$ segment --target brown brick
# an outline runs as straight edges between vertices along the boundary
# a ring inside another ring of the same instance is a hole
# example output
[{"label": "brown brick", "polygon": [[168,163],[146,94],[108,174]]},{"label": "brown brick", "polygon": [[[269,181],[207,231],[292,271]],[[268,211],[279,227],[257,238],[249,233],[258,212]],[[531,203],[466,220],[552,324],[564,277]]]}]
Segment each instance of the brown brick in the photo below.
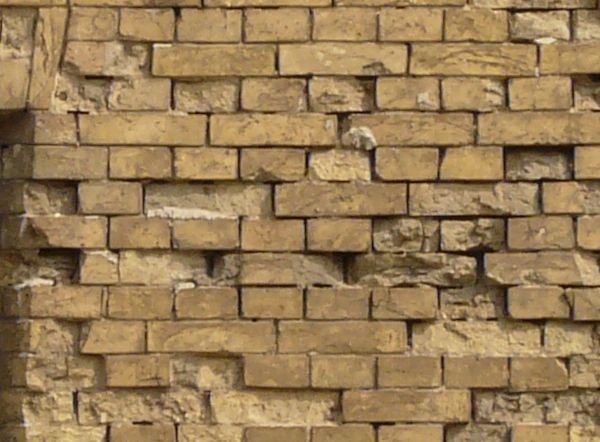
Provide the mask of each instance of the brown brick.
[{"label": "brown brick", "polygon": [[241,149],[240,174],[242,179],[246,180],[263,182],[292,181],[300,180],[304,176],[306,167],[305,155],[304,151],[297,149],[286,149],[268,148],[270,149]]},{"label": "brown brick", "polygon": [[378,434],[379,438],[379,442],[410,442],[443,442],[444,432],[443,426],[439,425],[417,424],[412,424],[410,425],[387,425],[379,427]]},{"label": "brown brick", "polygon": [[442,367],[440,357],[414,356],[382,356],[378,358],[378,386],[383,388],[390,387],[437,387],[441,385]]},{"label": "brown brick", "polygon": [[[376,40],[377,35],[377,12],[375,9],[359,8],[328,8],[326,9],[315,9],[313,12],[314,25],[313,34],[313,40],[342,41],[372,41]],[[348,26],[351,22],[352,26]]]},{"label": "brown brick", "polygon": [[111,425],[111,440],[114,442],[175,442],[176,440],[175,429],[174,425],[161,424],[145,425],[136,425],[118,424],[116,425]]},{"label": "brown brick", "polygon": [[98,179],[106,177],[107,171],[108,154],[106,148],[82,147],[36,146],[34,150],[33,171],[33,178],[40,179],[54,179],[71,180]]},{"label": "brown brick", "polygon": [[307,437],[305,428],[279,428],[258,427],[254,428],[247,428],[245,434],[247,442],[278,442],[282,440],[285,440],[289,442],[305,442]]},{"label": "brown brick", "polygon": [[549,358],[512,358],[510,365],[510,388],[517,391],[549,391],[564,390],[568,388],[568,371],[564,363],[557,359]]},{"label": "brown brick", "polygon": [[510,249],[525,250],[556,249],[569,249],[575,246],[575,240],[573,228],[573,221],[570,217],[564,216],[549,216],[547,217],[536,217],[510,218],[508,221],[508,245]]},{"label": "brown brick", "polygon": [[399,180],[416,181],[437,179],[438,173],[438,162],[439,154],[438,149],[432,148],[378,148],[376,151],[376,170],[379,177],[384,180],[388,181]]},{"label": "brown brick", "polygon": [[513,442],[534,442],[542,440],[548,442],[568,442],[569,438],[569,430],[567,426],[555,425],[543,425],[523,424],[519,424],[512,427],[512,438]]},{"label": "brown brick", "polygon": [[239,245],[239,233],[237,220],[224,219],[206,220],[197,219],[199,220],[189,220],[175,221],[173,224],[173,240],[175,247],[182,249],[189,249],[224,250],[237,248]]},{"label": "brown brick", "polygon": [[371,250],[371,224],[369,220],[333,218],[334,219],[309,219],[307,223],[307,246],[309,250],[324,252],[358,252]]},{"label": "brown brick", "polygon": [[142,208],[142,188],[139,183],[119,182],[116,181],[106,182],[95,181],[97,182],[84,182],[79,184],[78,192],[80,209],[82,213],[91,214],[137,214],[141,212]]},{"label": "brown brick", "polygon": [[308,9],[300,8],[280,8],[276,9],[245,9],[244,29],[246,42],[254,42],[305,41],[309,39],[310,29],[310,15]]},{"label": "brown brick", "polygon": [[597,289],[572,288],[574,289],[567,289],[567,296],[573,300],[573,318],[577,321],[596,321],[600,320],[600,291]]},{"label": "brown brick", "polygon": [[308,387],[309,383],[309,361],[307,355],[246,355],[244,358],[244,380],[246,385],[250,387],[289,388],[299,388]]},{"label": "brown brick", "polygon": [[372,426],[364,424],[347,424],[342,426],[332,427],[314,427],[312,430],[312,442],[375,442],[375,431]]},{"label": "brown brick", "polygon": [[368,289],[354,288],[341,289],[329,288],[315,288],[308,288],[307,297],[306,317],[310,319],[367,319],[369,312],[369,303],[370,293]]},{"label": "brown brick", "polygon": [[179,291],[176,295],[176,299],[175,308],[177,317],[184,319],[226,319],[237,318],[238,314],[238,292],[236,288],[224,287],[198,287]]},{"label": "brown brick", "polygon": [[145,351],[145,323],[136,321],[117,321],[101,320],[91,322],[86,325],[81,336],[81,346],[80,350],[82,354],[106,354],[129,353],[140,353]]},{"label": "brown brick", "polygon": [[120,17],[119,32],[125,39],[157,42],[173,40],[175,29],[175,16],[173,10],[169,9],[152,9],[122,8],[120,11]]},{"label": "brown brick", "polygon": [[577,146],[575,149],[575,177],[578,179],[591,179],[600,178],[600,146]]},{"label": "brown brick", "polygon": [[177,24],[177,37],[178,41],[204,42],[240,42],[242,34],[242,14],[240,10],[220,9],[205,9],[183,8]]},{"label": "brown brick", "polygon": [[169,148],[165,147],[111,147],[109,159],[109,173],[111,178],[122,179],[142,179],[149,178],[160,179],[169,178],[171,175],[171,152]]},{"label": "brown brick", "polygon": [[568,318],[570,314],[569,301],[562,288],[549,286],[528,286],[526,287],[512,287],[508,289],[508,311],[510,316],[514,318],[521,319],[564,318]]},{"label": "brown brick", "polygon": [[350,355],[346,356],[334,355],[313,355],[311,358],[311,387],[316,388],[339,389],[370,388],[373,387],[375,382],[375,359],[369,356],[358,356]]},{"label": "brown brick", "polygon": [[420,288],[405,288],[375,289],[373,292],[373,313],[373,317],[379,319],[431,319],[436,317],[438,304],[437,290],[433,288],[424,287]]},{"label": "brown brick", "polygon": [[236,149],[216,148],[205,147],[201,148],[175,148],[174,169],[176,178],[195,180],[209,180],[213,181],[222,180],[233,180],[237,178],[238,168],[238,152]]},{"label": "brown brick", "polygon": [[509,378],[507,359],[503,358],[469,357],[447,357],[444,362],[444,382],[447,388],[496,388],[507,387]]},{"label": "brown brick", "polygon": [[435,110],[440,108],[439,85],[438,80],[433,78],[379,78],[377,81],[377,104],[380,109],[385,110]]},{"label": "brown brick", "polygon": [[98,287],[68,286],[41,287],[31,287],[25,295],[26,299],[25,303],[28,311],[28,316],[35,317],[51,317],[71,319],[85,319],[100,318],[102,311],[102,289]]},{"label": "brown brick", "polygon": [[112,387],[164,387],[170,385],[170,369],[168,356],[162,355],[120,355],[118,356],[107,356],[106,361],[106,378],[107,386]]},{"label": "brown brick", "polygon": [[571,96],[572,92],[571,79],[567,77],[549,77],[512,79],[509,86],[510,94],[510,108],[516,110],[544,110],[569,109],[572,105],[572,100]]},{"label": "brown brick", "polygon": [[479,146],[473,147],[472,146],[447,149],[442,159],[440,169],[440,178],[443,180],[502,180],[504,173],[503,151],[501,147],[483,147]]},{"label": "brown brick", "polygon": [[442,90],[442,107],[447,110],[466,110],[489,111],[498,108],[504,107],[506,91],[503,82],[500,80],[483,78],[468,78],[445,78],[441,80]]},{"label": "brown brick", "polygon": [[295,251],[304,249],[304,224],[302,220],[282,220],[260,219],[245,219],[242,223],[242,228],[241,233],[242,237],[241,242],[243,250],[258,251]]},{"label": "brown brick", "polygon": [[166,287],[147,287],[125,286],[109,287],[108,310],[108,316],[113,318],[122,319],[169,319],[171,315],[173,301],[173,297],[171,289]]},{"label": "brown brick", "polygon": [[244,110],[264,112],[296,112],[306,110],[306,100],[304,95],[305,85],[305,81],[300,79],[272,78],[250,78],[242,80],[241,106]]},{"label": "brown brick", "polygon": [[244,288],[242,291],[242,312],[244,317],[253,318],[278,319],[288,319],[301,318],[303,314],[303,295],[301,289],[291,288]]},{"label": "brown brick", "polygon": [[123,217],[113,217],[110,221],[110,249],[149,249],[170,248],[171,242],[171,236],[169,224],[167,220],[156,218],[149,218],[133,216],[127,216]]},{"label": "brown brick", "polygon": [[508,14],[504,11],[496,11],[476,8],[471,10],[459,9],[447,9],[445,16],[445,40],[452,41],[478,41],[487,42],[504,41],[508,39]]},{"label": "brown brick", "polygon": [[380,40],[385,41],[438,41],[442,40],[442,33],[443,11],[439,9],[411,8],[393,9],[383,9],[380,14]]},{"label": "brown brick", "polygon": [[544,74],[582,74],[597,71],[597,54],[600,47],[598,42],[590,43],[577,43],[545,45],[541,47],[540,71]]},{"label": "brown brick", "polygon": [[309,79],[309,101],[311,111],[320,112],[341,112],[364,111],[372,110],[374,107],[374,81],[352,78],[320,77]]},{"label": "brown brick", "polygon": [[115,9],[111,9],[104,7],[98,8],[72,7],[69,21],[68,34],[68,40],[111,40],[116,37],[118,24],[118,11]]}]

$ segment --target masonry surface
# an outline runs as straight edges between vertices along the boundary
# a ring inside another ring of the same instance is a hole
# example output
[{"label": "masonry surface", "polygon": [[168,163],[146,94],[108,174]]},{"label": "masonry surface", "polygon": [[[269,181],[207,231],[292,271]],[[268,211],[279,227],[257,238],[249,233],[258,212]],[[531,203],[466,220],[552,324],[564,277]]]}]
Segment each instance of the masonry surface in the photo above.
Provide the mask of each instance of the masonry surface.
[{"label": "masonry surface", "polygon": [[600,436],[600,13],[596,0],[466,0],[69,0],[0,0],[0,187],[0,441],[13,442],[599,442]]}]

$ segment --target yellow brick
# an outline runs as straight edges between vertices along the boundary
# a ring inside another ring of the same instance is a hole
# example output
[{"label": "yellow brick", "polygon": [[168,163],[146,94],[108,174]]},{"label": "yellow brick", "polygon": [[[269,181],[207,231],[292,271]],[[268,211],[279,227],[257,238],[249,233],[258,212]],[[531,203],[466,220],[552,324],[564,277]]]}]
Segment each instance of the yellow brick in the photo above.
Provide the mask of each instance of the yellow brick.
[{"label": "yellow brick", "polygon": [[[553,217],[538,217],[512,218],[508,220],[508,244],[509,248],[520,250],[559,249],[569,249],[574,247],[575,243],[575,238],[573,228],[573,220],[569,217],[564,217],[557,216]],[[580,224],[578,224],[578,236],[581,232],[580,229]]]},{"label": "yellow brick", "polygon": [[309,177],[313,179],[327,181],[356,181],[354,180],[368,181],[371,179],[370,160],[368,153],[360,150],[340,149],[331,149],[331,150],[312,152],[309,158]]},{"label": "yellow brick", "polygon": [[120,11],[120,22],[119,29],[120,35],[126,39],[130,40],[151,41],[156,42],[173,40],[175,28],[175,17],[172,9],[150,9],[122,8]]},{"label": "yellow brick", "polygon": [[447,149],[441,162],[440,171],[440,178],[443,180],[502,180],[504,173],[503,148],[499,147],[463,147]]},{"label": "yellow brick", "polygon": [[504,85],[501,80],[476,78],[444,78],[441,83],[442,85],[442,98],[443,108],[447,110],[468,110],[489,111],[494,109],[504,107],[506,94]]},{"label": "yellow brick", "polygon": [[577,218],[577,244],[584,249],[595,250],[600,249],[600,234],[599,230],[600,222],[600,217],[596,216],[586,216]]},{"label": "yellow brick", "polygon": [[107,171],[108,154],[106,148],[98,147],[70,147],[48,146],[37,146],[34,148],[33,171],[33,178],[40,179],[55,179],[72,180],[97,179],[106,177]]},{"label": "yellow brick", "polygon": [[242,80],[241,106],[243,110],[266,112],[296,112],[306,110],[306,102],[304,94],[305,84],[304,80],[296,79],[274,78],[264,79],[252,78]]},{"label": "yellow brick", "polygon": [[387,425],[379,427],[378,433],[380,442],[442,442],[444,437],[444,430],[442,425],[415,424],[411,425]]},{"label": "yellow brick", "polygon": [[494,11],[481,8],[469,10],[461,9],[447,9],[445,17],[445,40],[450,41],[504,41],[508,39],[508,14],[504,11]]},{"label": "yellow brick", "polygon": [[375,431],[372,426],[365,424],[346,424],[335,427],[314,427],[312,430],[312,442],[375,442]]},{"label": "yellow brick", "polygon": [[514,40],[528,40],[539,41],[543,39],[560,40],[570,40],[570,16],[569,11],[536,11],[534,12],[523,12],[512,14],[510,24],[511,38]]},{"label": "yellow brick", "polygon": [[548,182],[543,184],[543,191],[544,213],[552,213],[595,214],[600,212],[599,200],[596,196],[600,190],[595,182],[591,181],[564,181],[562,182]]},{"label": "yellow brick", "polygon": [[29,313],[32,317],[52,317],[72,319],[88,319],[100,317],[102,312],[102,289],[98,287],[66,286],[57,286],[55,287],[32,287],[26,294]]},{"label": "yellow brick", "polygon": [[101,8],[72,7],[69,20],[68,35],[68,40],[111,40],[116,37],[118,24],[118,13],[117,9]]},{"label": "yellow brick", "polygon": [[516,110],[538,110],[569,109],[572,104],[571,93],[572,95],[571,79],[567,77],[541,77],[537,78],[533,78],[511,79],[509,88],[510,92],[510,108]]},{"label": "yellow brick", "polygon": [[255,428],[247,428],[245,435],[247,442],[279,442],[284,439],[288,442],[306,442],[306,428],[279,428],[257,427]]},{"label": "yellow brick", "polygon": [[575,149],[575,178],[580,179],[591,179],[600,178],[600,146],[577,146]]},{"label": "yellow brick", "polygon": [[169,148],[165,147],[111,147],[109,159],[109,173],[111,178],[122,179],[142,179],[149,178],[160,179],[169,178],[171,175],[171,152]]},{"label": "yellow brick", "polygon": [[304,249],[304,224],[302,220],[281,220],[259,219],[246,219],[242,221],[241,241],[243,250],[256,251],[292,251]]},{"label": "yellow brick", "polygon": [[108,100],[108,105],[111,110],[127,111],[150,110],[166,110],[170,108],[171,82],[167,79],[145,78],[135,78],[122,80],[116,79],[111,82]]},{"label": "yellow brick", "polygon": [[80,209],[83,213],[94,214],[136,214],[141,212],[142,208],[142,188],[139,183],[135,183],[111,181],[112,182],[88,182],[80,183],[78,191]]},{"label": "yellow brick", "polygon": [[374,109],[374,82],[369,80],[362,80],[354,78],[318,77],[309,80],[309,99],[311,111],[320,112],[336,112],[366,111]]},{"label": "yellow brick", "polygon": [[237,178],[238,162],[238,153],[237,149],[216,148],[202,147],[204,148],[179,148],[175,149],[174,168],[176,177],[181,179],[202,180],[233,180]]},{"label": "yellow brick", "polygon": [[103,320],[99,321],[92,321],[85,326],[81,337],[81,354],[96,354],[139,353],[145,351],[145,325],[143,322],[131,321],[118,321]]},{"label": "yellow brick", "polygon": [[285,388],[297,388],[308,387],[309,383],[309,363],[307,355],[246,355],[244,358],[244,380],[246,385],[250,387]]},{"label": "yellow brick", "polygon": [[439,357],[417,356],[382,356],[378,358],[378,386],[380,387],[437,387],[441,385],[442,369],[441,360]]},{"label": "yellow brick", "polygon": [[220,220],[195,220],[175,221],[173,225],[173,242],[176,248],[185,249],[205,249],[209,250],[230,249],[238,248],[239,240],[238,224],[237,220]]},{"label": "yellow brick", "polygon": [[511,317],[519,319],[568,318],[570,314],[569,299],[565,294],[563,289],[559,287],[547,286],[527,286],[523,287],[512,287],[508,289],[507,299],[508,312]]},{"label": "yellow brick", "polygon": [[465,357],[450,357],[445,359],[444,370],[444,380],[446,387],[453,388],[499,388],[508,386],[508,362],[506,358]]},{"label": "yellow brick", "polygon": [[197,287],[197,288],[181,290],[177,293],[175,307],[178,318],[189,319],[225,319],[236,318],[238,315],[238,294],[236,288],[216,287]]},{"label": "yellow brick", "polygon": [[307,223],[307,245],[309,250],[324,252],[361,252],[370,250],[371,246],[371,224],[369,220],[349,219],[337,218],[339,219],[310,219]]},{"label": "yellow brick", "polygon": [[569,430],[567,426],[553,425],[543,425],[519,424],[512,427],[512,438],[513,442],[534,442],[538,441],[555,442],[568,442],[569,438]]},{"label": "yellow brick", "polygon": [[383,9],[380,13],[380,40],[385,41],[438,41],[442,40],[442,33],[443,11],[439,9],[413,8],[403,8],[401,9]]},{"label": "yellow brick", "polygon": [[600,48],[600,44],[596,42],[587,43],[571,43],[567,44],[563,43],[548,45],[541,46],[540,72],[544,74],[582,74],[597,71],[597,55]]},{"label": "yellow brick", "polygon": [[111,440],[115,442],[176,442],[175,425],[160,424],[146,425],[137,425],[117,424],[115,425],[111,425]]},{"label": "yellow brick", "polygon": [[381,179],[386,181],[401,180],[411,181],[434,180],[438,177],[438,149],[432,148],[378,148],[376,151],[376,168],[377,174]]},{"label": "yellow brick", "polygon": [[118,255],[106,250],[101,251],[93,251],[83,252],[81,256],[79,275],[79,282],[82,284],[114,284],[118,282]]},{"label": "yellow brick", "polygon": [[308,9],[294,8],[280,8],[276,9],[246,9],[244,27],[246,41],[253,42],[304,41],[308,40],[310,35],[310,15]]},{"label": "yellow brick", "polygon": [[313,36],[313,40],[342,41],[372,41],[376,40],[377,26],[377,17],[375,9],[358,8],[328,8],[326,9],[314,9],[313,14],[314,25]]},{"label": "yellow brick", "polygon": [[242,28],[242,15],[239,10],[217,9],[199,9],[185,8],[181,10],[181,15],[177,25],[177,35],[178,41],[207,42],[237,42],[241,40]]},{"label": "yellow brick", "polygon": [[366,388],[372,388],[375,384],[375,360],[372,356],[336,355],[332,356],[328,355],[313,355],[311,358],[311,386],[315,388],[343,389]]},{"label": "yellow brick", "polygon": [[167,319],[171,317],[172,303],[172,294],[171,289],[164,287],[152,287],[120,286],[118,287],[109,287],[108,313],[110,317],[118,319]]},{"label": "yellow brick", "polygon": [[106,361],[106,382],[108,387],[165,387],[170,385],[170,369],[168,356],[164,355],[121,355],[117,356],[107,356]]},{"label": "yellow brick", "polygon": [[549,358],[519,358],[511,358],[510,371],[510,386],[512,390],[519,391],[551,391],[564,390],[568,388],[568,371],[564,363],[557,359]]},{"label": "yellow brick", "polygon": [[64,54],[64,72],[80,76],[132,76],[140,73],[141,68],[148,63],[149,55],[148,48],[140,44],[135,45],[117,41],[98,42],[78,41],[71,41],[67,43]]},{"label": "yellow brick", "polygon": [[567,298],[572,299],[573,307],[573,318],[577,321],[596,321],[600,320],[600,293],[598,289],[572,288],[574,289],[567,289]]},{"label": "yellow brick", "polygon": [[301,290],[294,288],[244,288],[242,291],[242,308],[243,316],[248,318],[281,319],[286,319],[301,318],[303,313],[303,295]]},{"label": "yellow brick", "polygon": [[238,82],[234,80],[215,80],[206,79],[201,81],[187,82],[176,82],[173,97],[176,109],[188,112],[231,112],[237,110],[239,106],[238,93],[239,89]]},{"label": "yellow brick", "polygon": [[307,294],[306,317],[312,319],[366,319],[369,314],[369,307],[370,291],[367,289],[353,288],[342,289],[328,288],[309,288]]},{"label": "yellow brick", "polygon": [[124,217],[113,217],[110,221],[110,249],[149,249],[170,248],[171,243],[169,222],[164,219],[126,216]]},{"label": "yellow brick", "polygon": [[404,288],[376,289],[373,291],[372,310],[373,317],[379,319],[431,319],[436,318],[438,302],[437,290],[434,288],[423,287],[421,288]]},{"label": "yellow brick", "polygon": [[439,84],[437,79],[429,78],[379,78],[377,82],[377,104],[380,109],[385,110],[434,110],[439,109],[440,104],[439,91]]},{"label": "yellow brick", "polygon": [[274,148],[267,149],[242,149],[240,161],[240,174],[242,179],[252,181],[268,182],[273,181],[295,181],[299,180],[304,176],[306,167],[305,154],[301,149]]}]

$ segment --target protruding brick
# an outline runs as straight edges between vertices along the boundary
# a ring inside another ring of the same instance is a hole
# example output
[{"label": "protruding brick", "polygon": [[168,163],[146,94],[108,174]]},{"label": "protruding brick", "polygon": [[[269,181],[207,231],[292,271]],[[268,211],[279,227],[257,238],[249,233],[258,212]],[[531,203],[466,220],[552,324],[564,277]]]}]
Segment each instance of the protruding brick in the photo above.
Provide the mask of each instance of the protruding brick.
[{"label": "protruding brick", "polygon": [[549,216],[547,217],[534,217],[512,218],[508,219],[508,244],[509,248],[519,250],[561,249],[570,249],[574,247],[575,243],[575,237],[572,217],[560,216]]},{"label": "protruding brick", "polygon": [[504,173],[503,151],[501,147],[462,147],[447,149],[441,161],[440,170],[440,179],[445,180],[502,180]]}]

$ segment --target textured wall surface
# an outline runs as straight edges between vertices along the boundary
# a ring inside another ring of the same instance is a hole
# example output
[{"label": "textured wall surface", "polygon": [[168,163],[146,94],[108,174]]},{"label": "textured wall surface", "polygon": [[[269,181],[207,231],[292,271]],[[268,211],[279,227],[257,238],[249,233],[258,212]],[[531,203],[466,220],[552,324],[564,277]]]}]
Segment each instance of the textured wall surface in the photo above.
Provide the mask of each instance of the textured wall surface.
[{"label": "textured wall surface", "polygon": [[69,0],[0,0],[0,143],[2,147],[0,285],[0,441],[17,442],[599,442],[600,436],[600,15],[596,0],[468,0],[374,0]]}]

